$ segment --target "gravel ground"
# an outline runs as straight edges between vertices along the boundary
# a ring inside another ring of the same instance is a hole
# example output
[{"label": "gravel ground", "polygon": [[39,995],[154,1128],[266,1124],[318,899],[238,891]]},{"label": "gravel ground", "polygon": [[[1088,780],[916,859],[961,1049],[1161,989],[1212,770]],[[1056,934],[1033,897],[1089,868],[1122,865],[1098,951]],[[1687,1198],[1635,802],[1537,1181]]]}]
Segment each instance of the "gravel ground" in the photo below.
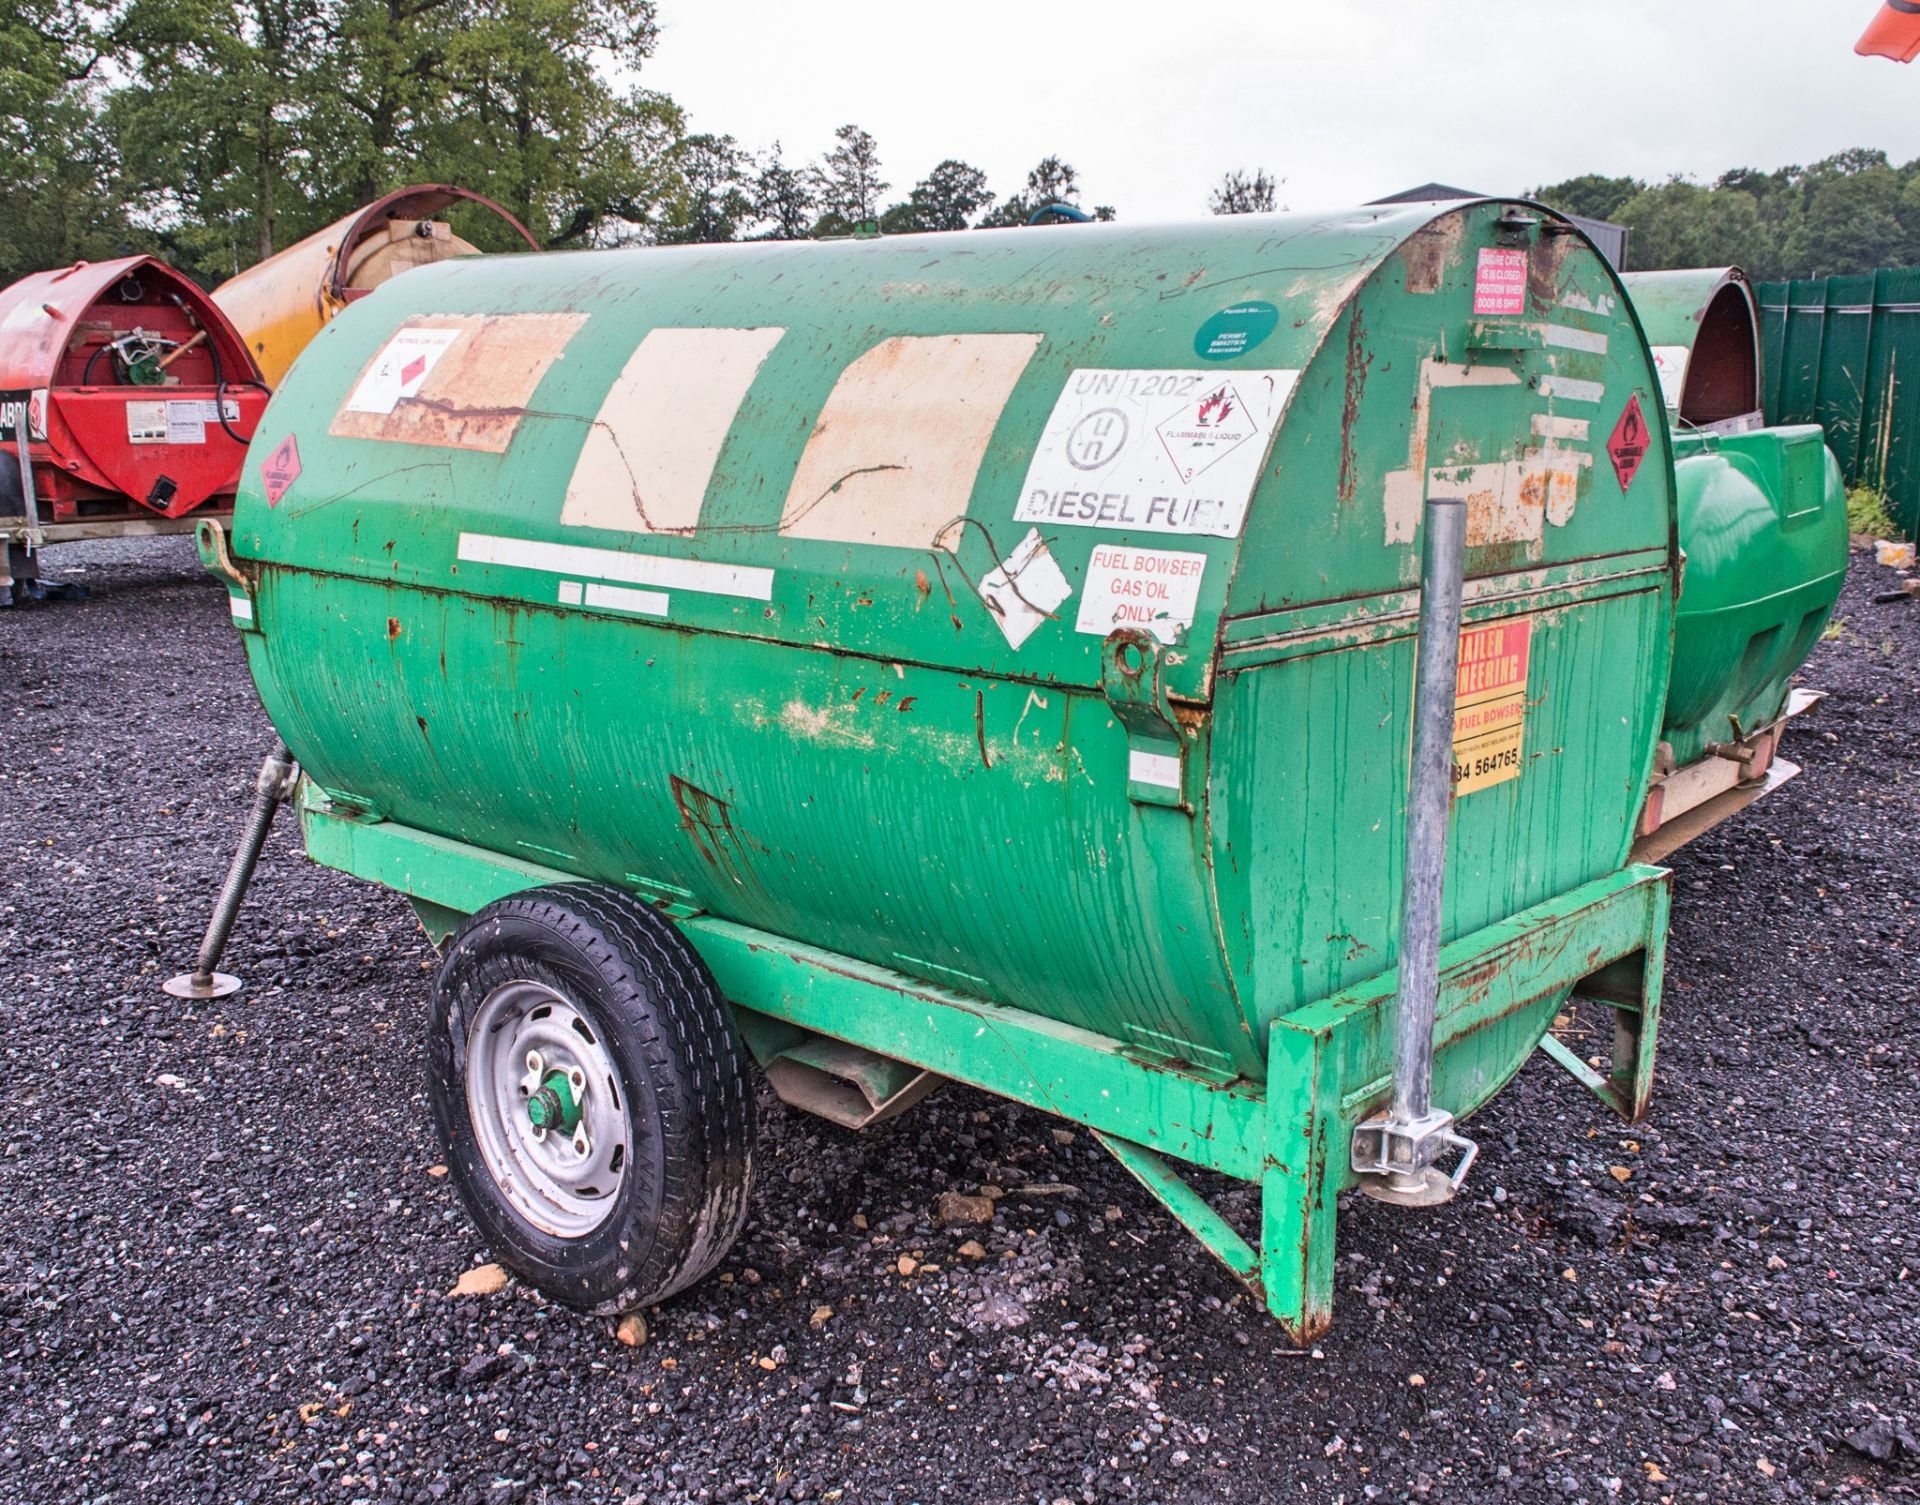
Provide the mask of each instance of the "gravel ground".
[{"label": "gravel ground", "polygon": [[[10,960],[0,1019],[16,1063],[0,1083],[0,1500],[1182,1501],[1910,1499],[1920,1493],[1920,1263],[1912,1138],[1920,1113],[1914,989],[1920,605],[1872,603],[1890,577],[1866,561],[1806,677],[1832,696],[1788,744],[1805,777],[1680,856],[1659,1091],[1648,1123],[1629,1132],[1539,1059],[1476,1123],[1484,1151],[1466,1199],[1419,1216],[1357,1200],[1343,1211],[1335,1329],[1301,1355],[1095,1145],[1040,1115],[953,1087],[891,1127],[854,1137],[765,1101],[754,1220],[717,1277],[654,1313],[644,1347],[520,1288],[450,1299],[455,1279],[488,1258],[438,1168],[420,1067],[430,953],[403,900],[300,859],[290,821],[277,830],[229,959],[248,989],[219,1003],[182,1006],[157,986],[190,960],[268,736],[216,585],[179,541],[51,555],[93,598],[0,614],[0,935]],[[991,1228],[937,1230],[935,1197],[989,1182],[1007,1190]]]}]

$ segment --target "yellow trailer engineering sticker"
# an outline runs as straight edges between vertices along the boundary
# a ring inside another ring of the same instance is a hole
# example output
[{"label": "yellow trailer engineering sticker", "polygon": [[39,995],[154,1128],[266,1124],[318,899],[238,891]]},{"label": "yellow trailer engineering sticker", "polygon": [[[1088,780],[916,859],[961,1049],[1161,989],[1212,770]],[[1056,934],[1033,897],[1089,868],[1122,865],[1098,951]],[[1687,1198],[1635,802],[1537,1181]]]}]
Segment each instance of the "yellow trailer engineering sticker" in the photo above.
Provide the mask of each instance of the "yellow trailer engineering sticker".
[{"label": "yellow trailer engineering sticker", "polygon": [[1522,617],[1465,630],[1460,641],[1453,748],[1453,790],[1460,797],[1520,777],[1522,763],[1532,618]]}]

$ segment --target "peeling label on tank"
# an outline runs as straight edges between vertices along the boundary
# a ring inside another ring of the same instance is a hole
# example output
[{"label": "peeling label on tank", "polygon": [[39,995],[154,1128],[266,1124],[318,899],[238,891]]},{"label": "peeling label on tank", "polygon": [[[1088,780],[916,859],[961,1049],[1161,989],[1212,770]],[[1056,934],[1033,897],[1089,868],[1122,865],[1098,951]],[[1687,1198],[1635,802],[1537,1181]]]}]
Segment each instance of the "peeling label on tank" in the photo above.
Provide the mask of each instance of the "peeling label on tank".
[{"label": "peeling label on tank", "polygon": [[783,537],[920,549],[932,548],[945,526],[967,512],[977,475],[1003,410],[1042,337],[1036,333],[975,333],[888,338],[864,353],[841,373],[815,424],[792,478],[779,529]]},{"label": "peeling label on tank", "polygon": [[400,327],[370,361],[328,428],[333,436],[494,453],[506,452],[539,384],[588,316],[582,312],[484,315],[422,315]]},{"label": "peeling label on tank", "polygon": [[1115,544],[1096,546],[1091,553],[1075,630],[1103,637],[1118,627],[1136,627],[1152,633],[1162,644],[1174,644],[1181,628],[1192,625],[1208,557],[1203,554],[1155,550]]},{"label": "peeling label on tank", "polygon": [[1652,351],[1662,392],[1664,405],[1670,410],[1678,410],[1691,357],[1691,350],[1685,346],[1653,346]]},{"label": "peeling label on tank", "polygon": [[1605,356],[1610,348],[1610,338],[1605,334],[1553,323],[1539,325],[1541,338],[1545,347]]},{"label": "peeling label on tank", "polygon": [[1528,253],[1525,249],[1487,247],[1479,250],[1473,310],[1476,316],[1517,316],[1525,313],[1527,304]]},{"label": "peeling label on tank", "polygon": [[390,414],[401,400],[417,396],[432,370],[453,343],[466,331],[460,328],[407,328],[391,337],[355,386],[346,403],[346,412]]},{"label": "peeling label on tank", "polygon": [[1523,460],[1436,469],[1428,476],[1427,497],[1461,497],[1467,504],[1467,546],[1482,547],[1496,544],[1539,542],[1547,523],[1563,527],[1576,509],[1581,473],[1592,465],[1592,455],[1572,450],[1547,450]]},{"label": "peeling label on tank", "polygon": [[[1415,538],[1430,481],[1428,462],[1434,393],[1438,390],[1514,386],[1521,380],[1516,372],[1503,366],[1468,366],[1429,358],[1423,362],[1417,387],[1407,466],[1386,475],[1383,500],[1386,545],[1411,544]],[[1458,491],[1442,490],[1439,495],[1457,495]]]},{"label": "peeling label on tank", "polygon": [[1570,401],[1597,404],[1603,400],[1606,394],[1605,383],[1554,375],[1542,375],[1537,381],[1537,389],[1542,395]]},{"label": "peeling label on tank", "polygon": [[1591,420],[1562,417],[1543,413],[1534,413],[1531,419],[1532,432],[1538,437],[1554,440],[1585,442],[1590,438]]},{"label": "peeling label on tank", "polygon": [[642,533],[689,533],[694,530],[719,456],[745,395],[785,329],[765,328],[654,328],[640,341],[604,398],[576,462],[560,515],[563,524]]},{"label": "peeling label on tank", "polygon": [[1041,434],[1014,513],[1015,520],[1075,526],[1224,537],[1237,537],[1280,417],[1300,373],[1294,370],[1253,370],[1224,375],[1197,371],[1080,369],[1072,373]]},{"label": "peeling label on tank", "polygon": [[1071,587],[1036,529],[1031,529],[1008,558],[982,579],[979,592],[1011,646],[1017,650],[1041,623],[1051,618],[1054,612],[1071,594]]},{"label": "peeling label on tank", "polygon": [[1459,797],[1516,779],[1522,772],[1532,618],[1520,618],[1467,629],[1460,638],[1452,760],[1453,793]]}]

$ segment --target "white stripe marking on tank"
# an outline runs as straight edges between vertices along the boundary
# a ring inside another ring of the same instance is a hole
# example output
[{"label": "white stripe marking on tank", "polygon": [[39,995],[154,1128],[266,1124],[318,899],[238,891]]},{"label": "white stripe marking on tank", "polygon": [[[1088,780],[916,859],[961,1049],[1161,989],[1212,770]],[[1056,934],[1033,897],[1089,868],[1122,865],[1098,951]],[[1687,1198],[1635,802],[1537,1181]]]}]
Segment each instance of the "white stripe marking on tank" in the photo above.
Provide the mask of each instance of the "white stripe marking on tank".
[{"label": "white stripe marking on tank", "polygon": [[1174,756],[1149,752],[1137,749],[1129,749],[1129,777],[1131,781],[1165,788],[1178,789],[1180,785],[1180,759]]},{"label": "white stripe marking on tank", "polygon": [[560,604],[578,606],[583,602],[584,588],[581,581],[564,580],[559,583],[557,597]]},{"label": "white stripe marking on tank", "polygon": [[252,604],[248,599],[240,596],[230,595],[230,608],[232,617],[237,620],[246,621],[252,621],[254,614]]},{"label": "white stripe marking on tank", "polygon": [[769,601],[775,573],[770,569],[485,534],[461,533],[456,556],[464,562],[593,577],[601,580]]},{"label": "white stripe marking on tank", "polygon": [[1563,376],[1543,375],[1538,379],[1538,390],[1543,396],[1557,397],[1576,402],[1599,403],[1605,398],[1606,386],[1601,382],[1581,380]]},{"label": "white stripe marking on tank", "polygon": [[1552,323],[1545,323],[1540,326],[1543,342],[1549,347],[1601,355],[1607,354],[1610,347],[1609,337],[1604,334]]},{"label": "white stripe marking on tank", "polygon": [[625,587],[588,583],[585,588],[584,604],[589,607],[607,608],[659,617],[667,616],[669,597],[665,592],[629,589]]},{"label": "white stripe marking on tank", "polygon": [[1535,435],[1542,438],[1584,442],[1590,440],[1590,420],[1554,416],[1549,414],[1535,413],[1532,417],[1532,429]]}]

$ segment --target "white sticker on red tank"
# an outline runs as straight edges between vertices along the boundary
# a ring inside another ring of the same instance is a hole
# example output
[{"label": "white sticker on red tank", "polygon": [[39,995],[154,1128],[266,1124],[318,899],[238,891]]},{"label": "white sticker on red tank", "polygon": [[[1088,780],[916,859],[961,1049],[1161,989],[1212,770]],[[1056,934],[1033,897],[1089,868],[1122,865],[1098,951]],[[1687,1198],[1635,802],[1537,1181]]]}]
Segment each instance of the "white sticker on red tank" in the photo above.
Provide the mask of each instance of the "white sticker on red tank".
[{"label": "white sticker on red tank", "polygon": [[1240,534],[1249,501],[1270,450],[1274,430],[1300,373],[1295,370],[1200,371],[1081,369],[1071,373],[1036,446],[1014,514],[1018,522],[1234,538]]}]

